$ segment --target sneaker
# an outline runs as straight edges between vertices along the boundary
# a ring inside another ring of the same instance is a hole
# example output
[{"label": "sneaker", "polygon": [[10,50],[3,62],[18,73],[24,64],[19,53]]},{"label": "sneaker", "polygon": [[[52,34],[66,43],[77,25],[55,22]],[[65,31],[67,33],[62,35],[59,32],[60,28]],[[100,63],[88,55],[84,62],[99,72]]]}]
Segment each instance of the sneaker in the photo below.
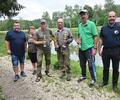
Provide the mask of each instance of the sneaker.
[{"label": "sneaker", "polygon": [[37,74],[37,71],[35,70],[34,69],[32,74],[35,75]]},{"label": "sneaker", "polygon": [[107,85],[109,84],[107,83],[103,82],[98,86],[103,87]]},{"label": "sneaker", "polygon": [[96,83],[93,79],[92,81],[89,85],[89,87],[92,87],[96,85]]},{"label": "sneaker", "polygon": [[15,75],[14,79],[14,83],[15,82],[20,78],[19,75]]},{"label": "sneaker", "polygon": [[81,77],[80,80],[79,78],[77,82],[79,83],[85,80],[87,78],[85,77]]},{"label": "sneaker", "polygon": [[42,76],[37,76],[36,80],[35,81],[35,82],[39,82],[42,78]]},{"label": "sneaker", "polygon": [[47,70],[46,72],[45,70],[45,74],[49,77],[52,77]]},{"label": "sneaker", "polygon": [[27,77],[27,76],[24,71],[21,71],[21,76],[23,77]]}]

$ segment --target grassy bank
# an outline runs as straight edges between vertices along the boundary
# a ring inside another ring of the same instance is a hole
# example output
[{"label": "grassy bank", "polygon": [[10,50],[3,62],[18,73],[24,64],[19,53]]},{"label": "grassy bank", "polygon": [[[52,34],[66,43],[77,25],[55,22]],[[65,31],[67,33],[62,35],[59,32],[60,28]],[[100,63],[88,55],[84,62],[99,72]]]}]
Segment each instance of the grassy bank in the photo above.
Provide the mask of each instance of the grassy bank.
[{"label": "grassy bank", "polygon": [[0,85],[0,100],[5,100],[5,99],[2,93],[2,87]]},{"label": "grassy bank", "polygon": [[[72,77],[75,78],[75,77],[80,78],[81,74],[81,72],[79,62],[73,61],[70,62],[71,67]],[[101,90],[101,88],[99,86],[100,82],[101,84],[102,78],[103,68],[99,66],[96,66],[96,70],[97,80],[97,86],[96,84],[97,87],[96,88]],[[109,83],[105,88],[102,88],[106,91],[112,92],[112,73],[110,70]],[[52,58],[52,62],[53,68],[55,66],[56,69],[55,63],[56,65],[57,59],[56,55],[52,55],[51,60]],[[88,67],[87,68],[87,80],[88,78],[87,82],[89,83],[91,80],[91,78]],[[120,96],[120,82],[119,80],[118,87],[118,96]]]}]

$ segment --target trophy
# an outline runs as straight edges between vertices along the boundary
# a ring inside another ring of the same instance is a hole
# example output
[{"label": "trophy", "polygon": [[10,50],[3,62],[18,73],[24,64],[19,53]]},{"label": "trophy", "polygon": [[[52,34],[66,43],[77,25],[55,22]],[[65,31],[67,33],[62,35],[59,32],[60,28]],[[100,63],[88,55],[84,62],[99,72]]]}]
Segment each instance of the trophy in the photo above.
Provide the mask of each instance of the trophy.
[{"label": "trophy", "polygon": [[[67,39],[67,35],[68,34],[64,33],[63,38],[64,41],[68,40]],[[62,46],[62,48],[66,48],[66,45],[65,42]]]},{"label": "trophy", "polygon": [[[46,41],[46,35],[44,35],[43,38],[44,41]],[[43,47],[46,47],[46,44],[43,44]]]},{"label": "trophy", "polygon": [[[64,55],[66,48],[66,43],[64,42],[61,49],[61,51]],[[67,33],[64,33],[63,37],[63,41],[66,41],[68,38]]]}]

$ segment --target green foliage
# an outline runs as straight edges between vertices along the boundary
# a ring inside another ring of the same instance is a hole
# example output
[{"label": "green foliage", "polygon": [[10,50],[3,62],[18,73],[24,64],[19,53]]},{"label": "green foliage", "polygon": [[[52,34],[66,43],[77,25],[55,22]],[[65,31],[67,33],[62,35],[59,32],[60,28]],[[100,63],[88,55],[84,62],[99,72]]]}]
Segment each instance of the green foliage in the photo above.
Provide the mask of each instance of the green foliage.
[{"label": "green foliage", "polygon": [[10,17],[18,15],[19,11],[25,7],[21,5],[16,1],[18,0],[0,0],[0,17],[3,17],[1,16],[5,17],[6,16]]},{"label": "green foliage", "polygon": [[5,44],[4,43],[5,33],[0,33],[0,56],[5,56],[6,54]]}]

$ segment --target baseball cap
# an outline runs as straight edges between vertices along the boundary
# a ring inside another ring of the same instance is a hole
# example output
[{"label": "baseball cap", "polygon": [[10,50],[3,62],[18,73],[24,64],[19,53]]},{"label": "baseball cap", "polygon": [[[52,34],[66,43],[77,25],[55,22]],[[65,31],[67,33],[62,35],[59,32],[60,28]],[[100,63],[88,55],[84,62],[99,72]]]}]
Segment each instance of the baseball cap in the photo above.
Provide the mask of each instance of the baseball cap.
[{"label": "baseball cap", "polygon": [[84,9],[80,11],[79,14],[86,13],[87,13],[89,12],[85,9]]},{"label": "baseball cap", "polygon": [[40,21],[41,25],[42,23],[46,23],[46,20],[45,19],[41,19]]}]

